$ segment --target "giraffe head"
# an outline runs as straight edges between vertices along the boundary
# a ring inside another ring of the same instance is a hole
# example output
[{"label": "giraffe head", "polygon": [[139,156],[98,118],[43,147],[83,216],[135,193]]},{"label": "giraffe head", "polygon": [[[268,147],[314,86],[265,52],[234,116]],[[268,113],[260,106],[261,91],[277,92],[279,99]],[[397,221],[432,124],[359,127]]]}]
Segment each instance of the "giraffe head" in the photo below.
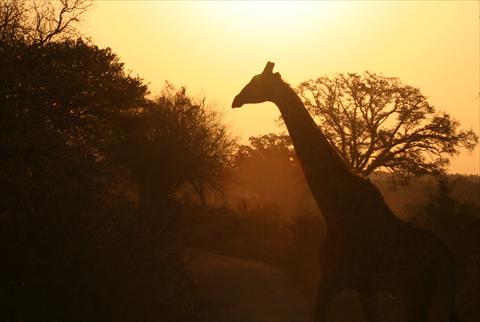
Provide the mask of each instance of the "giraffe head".
[{"label": "giraffe head", "polygon": [[278,87],[277,85],[282,82],[280,73],[273,73],[274,63],[268,61],[263,71],[263,72],[253,77],[251,80],[241,91],[234,99],[232,103],[232,108],[239,108],[245,104],[256,103],[260,103],[268,101],[272,101],[275,97]]}]

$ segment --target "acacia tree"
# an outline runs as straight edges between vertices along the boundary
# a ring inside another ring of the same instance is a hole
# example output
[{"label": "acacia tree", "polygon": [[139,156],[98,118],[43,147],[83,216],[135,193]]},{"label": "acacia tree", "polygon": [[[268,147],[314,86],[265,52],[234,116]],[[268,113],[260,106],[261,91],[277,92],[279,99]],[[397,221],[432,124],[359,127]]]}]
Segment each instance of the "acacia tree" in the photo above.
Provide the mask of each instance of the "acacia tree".
[{"label": "acacia tree", "polygon": [[446,113],[437,111],[428,101],[418,88],[403,84],[397,78],[387,77],[369,72],[361,73],[338,74],[334,77],[323,77],[302,82],[297,89],[300,96],[331,144],[336,147],[350,167],[367,176],[377,169],[385,170],[393,174],[398,179],[405,179],[412,175],[422,175],[443,172],[449,163],[449,157],[459,153],[460,147],[472,151],[478,142],[478,136],[471,130],[460,130],[459,123]]},{"label": "acacia tree", "polygon": [[52,41],[65,40],[78,35],[76,26],[91,4],[91,0],[59,0],[55,1],[37,0],[32,1],[20,0],[0,0],[0,41],[5,42],[9,42],[20,41],[25,44],[34,45],[43,45]]},{"label": "acacia tree", "polygon": [[149,102],[139,110],[134,110],[125,116],[123,128],[124,134],[118,144],[115,153],[131,171],[140,189],[140,196],[144,202],[152,201],[156,203],[165,196],[171,199],[180,188],[189,185],[198,196],[202,204],[206,205],[205,189],[221,190],[222,170],[227,166],[236,143],[235,139],[230,136],[220,114],[209,108],[205,99],[196,99],[188,95],[185,88],[177,88],[167,83],[162,92],[157,98]]}]

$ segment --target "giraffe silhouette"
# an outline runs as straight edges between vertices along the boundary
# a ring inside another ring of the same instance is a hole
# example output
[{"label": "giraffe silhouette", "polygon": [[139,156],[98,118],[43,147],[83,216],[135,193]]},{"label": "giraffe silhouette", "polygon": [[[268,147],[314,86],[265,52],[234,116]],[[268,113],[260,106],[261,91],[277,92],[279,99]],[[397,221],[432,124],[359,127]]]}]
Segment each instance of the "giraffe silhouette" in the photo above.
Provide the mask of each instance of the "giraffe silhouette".
[{"label": "giraffe silhouette", "polygon": [[437,296],[441,308],[440,321],[458,321],[453,308],[454,300],[454,280],[455,272],[453,255],[446,245],[430,231],[420,229],[398,219],[386,204],[380,192],[369,180],[357,175],[350,170],[335,148],[331,146],[308,112],[300,99],[289,85],[283,81],[279,73],[273,73],[274,63],[268,61],[262,73],[255,76],[250,81],[233,100],[232,107],[237,109],[245,104],[269,101],[277,105],[286,125],[307,182],[327,225],[327,234],[320,251],[321,277],[318,285],[315,312],[315,322],[326,322],[329,307],[335,295],[347,288],[355,290],[358,294],[368,320],[372,322],[380,321],[375,306],[375,292],[380,291],[387,292],[400,299],[405,303],[406,315],[409,322],[424,322],[428,320],[433,297]]}]

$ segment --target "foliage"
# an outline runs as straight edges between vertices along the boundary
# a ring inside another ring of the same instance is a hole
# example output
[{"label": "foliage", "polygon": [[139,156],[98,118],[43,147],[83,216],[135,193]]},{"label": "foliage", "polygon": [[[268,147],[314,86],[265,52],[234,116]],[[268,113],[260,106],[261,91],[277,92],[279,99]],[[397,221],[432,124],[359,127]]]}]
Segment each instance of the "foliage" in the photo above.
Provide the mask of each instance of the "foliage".
[{"label": "foliage", "polygon": [[[10,151],[29,148],[33,149],[42,147],[42,144],[28,144],[31,140],[41,140],[42,135],[57,137],[70,146],[81,146],[89,151],[90,157],[100,157],[100,153],[109,140],[113,126],[112,120],[118,112],[142,103],[147,89],[140,79],[127,76],[123,70],[123,64],[118,61],[118,57],[109,49],[100,49],[81,40],[48,44],[42,47],[31,47],[21,44],[0,46],[0,54],[4,63],[1,68],[2,77],[0,83],[0,103],[4,107],[1,112],[2,131],[7,135],[2,136],[2,146]],[[45,138],[45,145],[52,149],[58,140]]]},{"label": "foliage", "polygon": [[196,216],[194,227],[192,230],[192,245],[197,248],[202,250],[227,256],[231,256],[253,260],[280,266],[285,261],[290,241],[288,232],[279,215],[279,208],[273,204],[266,206],[249,206],[238,210],[222,207],[199,210],[201,216]]},{"label": "foliage", "polygon": [[420,175],[439,172],[445,169],[449,162],[448,157],[457,154],[460,148],[473,149],[478,141],[478,136],[471,130],[461,130],[458,123],[449,114],[437,111],[435,107],[428,103],[427,99],[418,88],[403,84],[397,79],[366,72],[362,74],[340,74],[332,78],[326,77],[305,81],[299,85],[298,92],[307,107],[314,115],[330,143],[335,146],[350,166],[367,176],[377,169],[386,170],[403,179],[411,175]]},{"label": "foliage", "polygon": [[416,221],[432,229],[445,239],[450,246],[455,249],[457,255],[461,255],[462,261],[466,260],[469,256],[476,253],[480,253],[480,233],[480,206],[468,200],[461,201],[454,197],[453,193],[455,185],[461,183],[460,178],[451,178],[444,174],[436,177],[432,184],[427,185],[428,197],[427,201],[418,209]]},{"label": "foliage", "polygon": [[480,286],[478,270],[479,266],[478,260],[480,253],[480,206],[470,201],[461,201],[455,198],[453,194],[455,185],[462,184],[461,178],[453,178],[443,175],[437,176],[433,184],[427,186],[429,197],[426,203],[420,206],[417,212],[416,223],[433,230],[443,239],[452,250],[455,256],[457,275],[457,299],[461,316],[466,320],[476,321],[480,316],[480,311],[477,304]]},{"label": "foliage", "polygon": [[228,134],[226,126],[222,123],[220,115],[207,107],[205,99],[198,101],[187,95],[185,88],[177,89],[168,83],[160,96],[144,105],[141,109],[135,110],[124,116],[123,133],[116,144],[115,153],[132,173],[139,186],[142,187],[141,196],[144,199],[158,200],[158,195],[167,195],[173,198],[174,194],[183,186],[187,184],[191,186],[201,199],[203,206],[206,202],[204,190],[208,188],[219,190],[222,171],[226,167],[235,146],[235,140]]},{"label": "foliage", "polygon": [[87,11],[91,4],[90,0],[59,0],[55,1],[35,0],[31,1],[23,0],[1,0],[0,5],[0,41],[6,43],[18,42],[32,46],[40,46],[53,41],[66,40],[78,35],[76,27],[80,21],[82,16]]},{"label": "foliage", "polygon": [[[150,104],[146,98],[147,88],[140,79],[127,75],[117,56],[109,49],[102,49],[81,40],[67,40],[62,42],[51,42],[38,46],[20,42],[0,42],[0,149],[2,157],[0,161],[0,243],[4,256],[0,270],[0,301],[2,305],[0,320],[11,321],[151,321],[163,318],[169,321],[184,321],[199,320],[200,303],[185,270],[186,255],[184,242],[188,211],[174,204],[162,202],[170,196],[158,195],[158,204],[149,208],[137,204],[129,195],[134,190],[143,190],[130,182],[132,176],[112,154],[113,148],[128,129],[125,125],[126,116]],[[173,163],[181,161],[181,157],[170,151],[162,151]],[[149,164],[145,172],[155,173],[155,168]]]},{"label": "foliage", "polygon": [[279,135],[272,133],[249,138],[249,144],[240,146],[236,156],[236,162],[239,163],[245,159],[254,158],[264,159],[279,157],[286,158],[293,163],[296,158],[289,136],[285,135]]},{"label": "foliage", "polygon": [[[7,208],[17,205],[29,212],[39,211],[40,204],[47,209],[55,204],[66,203],[57,211],[69,211],[72,202],[79,208],[92,203],[81,198],[96,198],[100,165],[106,143],[109,139],[113,128],[110,119],[114,113],[141,102],[146,89],[139,79],[132,78],[124,74],[122,65],[110,50],[102,50],[81,41],[66,41],[68,42],[48,44],[41,48],[18,44],[14,46],[6,44],[0,45],[0,55],[3,63],[0,68],[0,145],[2,170],[0,177],[6,184],[1,185],[4,195],[15,195],[4,199]],[[51,200],[44,194],[50,194]]]},{"label": "foliage", "polygon": [[[272,133],[255,137],[249,137],[249,145],[240,145],[235,155],[233,165],[236,171],[236,179],[238,184],[247,188],[253,194],[258,194],[263,198],[270,199],[275,197],[273,195],[279,186],[287,182],[289,178],[299,175],[298,168],[298,163],[289,137],[279,135]],[[279,170],[283,173],[282,178],[278,176]]]},{"label": "foliage", "polygon": [[231,184],[231,189],[232,195],[242,198],[248,198],[250,203],[257,206],[276,204],[281,208],[281,214],[288,214],[293,213],[299,201],[297,197],[304,192],[303,189],[307,189],[303,176],[288,136],[280,135],[270,133],[256,137],[250,137],[249,144],[240,145],[233,160],[232,166],[229,171]]}]

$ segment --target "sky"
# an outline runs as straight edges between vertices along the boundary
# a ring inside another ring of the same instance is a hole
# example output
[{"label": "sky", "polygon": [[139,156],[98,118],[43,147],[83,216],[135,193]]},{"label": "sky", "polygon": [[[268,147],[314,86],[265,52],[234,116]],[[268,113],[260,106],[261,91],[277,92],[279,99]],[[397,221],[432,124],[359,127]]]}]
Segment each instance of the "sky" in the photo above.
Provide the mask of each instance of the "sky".
[{"label": "sky", "polygon": [[[82,25],[81,32],[100,47],[111,47],[119,56],[128,70],[144,79],[149,84],[153,94],[158,93],[166,80],[178,86],[186,86],[191,95],[205,96],[213,107],[222,113],[233,134],[245,143],[248,137],[281,130],[276,121],[280,113],[272,103],[266,103],[233,110],[230,108],[233,98],[254,75],[260,73],[268,60],[275,62],[275,70],[281,73],[283,79],[294,86],[305,80],[338,73],[370,71],[391,77],[398,77],[403,83],[419,88],[437,109],[449,113],[467,129],[472,128],[478,135],[480,123],[480,1],[404,1],[400,2],[374,1],[310,1],[306,2],[242,1],[95,1]],[[449,171],[455,173],[480,174],[480,148],[472,152],[463,152],[453,159]]]}]

